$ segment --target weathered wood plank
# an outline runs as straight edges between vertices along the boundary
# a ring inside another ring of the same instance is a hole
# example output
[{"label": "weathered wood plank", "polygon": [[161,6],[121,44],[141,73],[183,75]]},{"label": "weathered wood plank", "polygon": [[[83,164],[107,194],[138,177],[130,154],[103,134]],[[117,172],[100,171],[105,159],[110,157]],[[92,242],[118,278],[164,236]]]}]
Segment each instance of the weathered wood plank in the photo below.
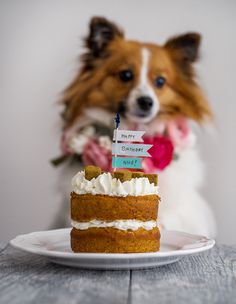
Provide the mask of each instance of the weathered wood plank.
[{"label": "weathered wood plank", "polygon": [[0,254],[0,303],[15,303],[40,303],[38,304],[47,303],[81,303],[86,304],[127,303],[128,296],[130,271],[91,271],[81,270],[74,268],[65,267],[51,263],[40,257],[33,255],[21,252],[9,246]]},{"label": "weathered wood plank", "polygon": [[182,259],[180,262],[154,269],[134,271],[89,271],[69,268],[53,264],[42,258],[29,254],[23,253],[8,246],[0,255],[0,303],[81,303],[85,304],[116,303],[133,303],[137,304],[162,303],[205,303],[236,303],[236,246],[217,246],[211,251],[191,257]]},{"label": "weathered wood plank", "polygon": [[208,252],[183,259],[177,263],[150,270],[132,271],[131,284],[131,297],[130,302],[136,304],[175,303],[189,303],[193,304],[206,303],[236,303],[236,246],[217,246]]}]

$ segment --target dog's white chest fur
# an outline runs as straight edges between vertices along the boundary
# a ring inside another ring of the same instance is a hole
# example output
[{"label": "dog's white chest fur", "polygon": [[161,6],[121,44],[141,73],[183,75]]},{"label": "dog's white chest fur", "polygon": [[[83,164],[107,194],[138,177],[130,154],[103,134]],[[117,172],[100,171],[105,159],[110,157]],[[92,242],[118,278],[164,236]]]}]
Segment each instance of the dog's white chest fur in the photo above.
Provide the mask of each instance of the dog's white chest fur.
[{"label": "dog's white chest fur", "polygon": [[212,212],[207,203],[201,196],[199,193],[199,188],[203,180],[203,166],[198,155],[197,151],[194,147],[190,147],[180,152],[178,160],[172,162],[164,171],[159,174],[159,181],[161,201],[159,213],[159,222],[165,229],[176,230],[208,236],[210,237],[215,236],[216,230],[214,218]]}]

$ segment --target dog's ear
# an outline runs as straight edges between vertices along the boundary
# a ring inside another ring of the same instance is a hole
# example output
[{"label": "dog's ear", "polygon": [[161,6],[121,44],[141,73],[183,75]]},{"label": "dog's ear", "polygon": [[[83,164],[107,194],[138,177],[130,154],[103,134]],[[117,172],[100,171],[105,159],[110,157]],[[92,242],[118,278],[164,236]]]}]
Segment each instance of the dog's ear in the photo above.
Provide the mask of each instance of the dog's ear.
[{"label": "dog's ear", "polygon": [[201,40],[201,35],[197,33],[187,33],[182,35],[173,37],[166,42],[164,46],[169,52],[175,61],[187,72],[191,70],[190,65],[191,67],[191,63],[195,62],[199,57],[199,51]]},{"label": "dog's ear", "polygon": [[85,39],[86,45],[89,49],[91,53],[94,57],[100,57],[110,42],[117,37],[123,37],[124,35],[122,31],[115,23],[111,22],[105,18],[103,17],[93,17],[90,22],[89,29],[89,34],[87,38]]}]

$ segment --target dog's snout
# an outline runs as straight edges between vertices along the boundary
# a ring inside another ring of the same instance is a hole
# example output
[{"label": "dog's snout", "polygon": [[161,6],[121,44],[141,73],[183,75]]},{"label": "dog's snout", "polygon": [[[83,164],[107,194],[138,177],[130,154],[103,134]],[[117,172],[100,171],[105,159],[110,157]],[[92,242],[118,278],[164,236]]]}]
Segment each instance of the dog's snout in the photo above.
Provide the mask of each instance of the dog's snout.
[{"label": "dog's snout", "polygon": [[153,101],[151,97],[147,96],[142,96],[138,98],[137,99],[138,106],[141,107],[139,108],[145,111],[150,110],[153,105]]}]

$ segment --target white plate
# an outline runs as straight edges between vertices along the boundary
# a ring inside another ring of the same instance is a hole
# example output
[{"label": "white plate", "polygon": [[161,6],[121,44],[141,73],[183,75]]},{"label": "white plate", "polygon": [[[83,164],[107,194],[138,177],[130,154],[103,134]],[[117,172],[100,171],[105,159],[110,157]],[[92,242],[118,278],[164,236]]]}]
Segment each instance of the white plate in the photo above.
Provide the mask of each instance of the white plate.
[{"label": "white plate", "polygon": [[46,257],[51,261],[59,264],[81,268],[100,269],[111,269],[115,270],[126,269],[139,269],[155,267],[172,263],[177,261],[183,257],[205,251],[213,247],[215,243],[215,241],[202,236],[193,235],[181,232],[173,231],[168,231],[162,230],[161,235],[161,249],[159,252],[143,253],[117,254],[107,253],[73,253],[70,248],[70,228],[65,229],[51,230],[48,231],[36,232],[23,235],[20,235],[9,242],[13,247],[35,254]]}]

